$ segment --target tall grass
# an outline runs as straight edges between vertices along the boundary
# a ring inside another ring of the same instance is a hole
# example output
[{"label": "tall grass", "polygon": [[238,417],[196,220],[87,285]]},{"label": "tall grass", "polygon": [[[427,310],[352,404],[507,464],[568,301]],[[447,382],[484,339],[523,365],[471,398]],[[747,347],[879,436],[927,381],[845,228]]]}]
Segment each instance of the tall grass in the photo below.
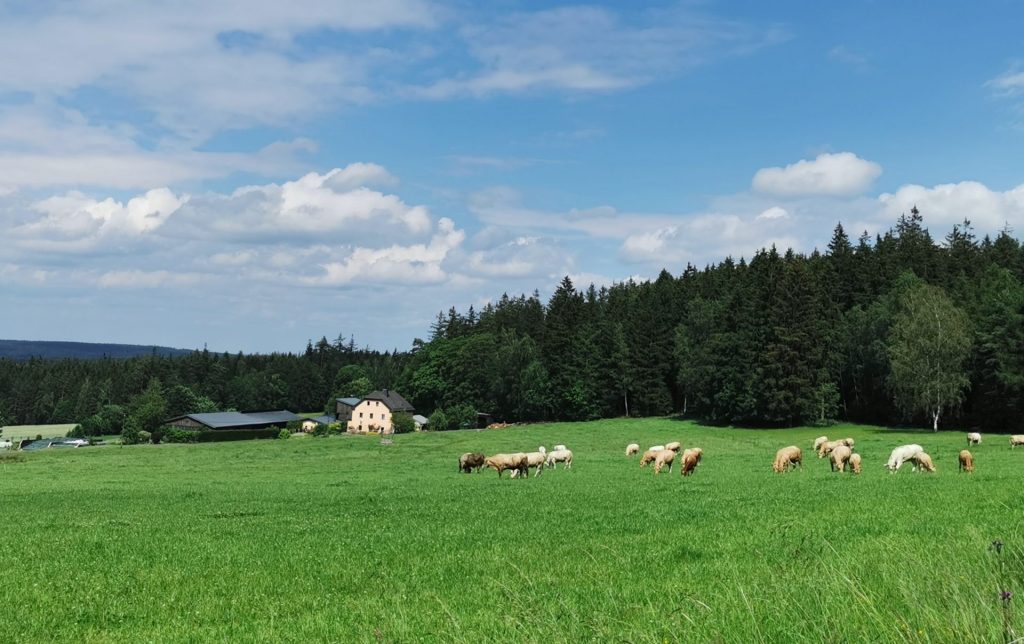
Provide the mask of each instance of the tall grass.
[{"label": "tall grass", "polygon": [[[1004,437],[988,436],[975,452],[977,472],[969,477],[955,471],[963,433],[909,434],[862,426],[832,427],[830,437],[853,436],[865,461],[863,475],[834,474],[809,452],[816,429],[765,431],[707,428],[685,422],[657,419],[532,426],[495,431],[395,436],[392,446],[366,436],[219,444],[107,447],[37,453],[0,467],[1,539],[6,557],[0,571],[0,641],[520,641],[743,642],[822,641],[999,642],[1024,626],[1016,606],[1024,596],[1024,534],[1020,493],[1024,450],[1010,451]],[[520,480],[456,472],[460,452],[528,450],[563,442],[576,452],[574,467]],[[649,445],[675,439],[705,448],[705,460],[692,478],[642,470],[622,453],[628,441]],[[936,461],[937,474],[886,473],[882,467],[892,446],[920,442]],[[793,443],[805,448],[805,470],[776,476],[769,467],[776,448]],[[1005,603],[1002,590],[1020,595]]]}]

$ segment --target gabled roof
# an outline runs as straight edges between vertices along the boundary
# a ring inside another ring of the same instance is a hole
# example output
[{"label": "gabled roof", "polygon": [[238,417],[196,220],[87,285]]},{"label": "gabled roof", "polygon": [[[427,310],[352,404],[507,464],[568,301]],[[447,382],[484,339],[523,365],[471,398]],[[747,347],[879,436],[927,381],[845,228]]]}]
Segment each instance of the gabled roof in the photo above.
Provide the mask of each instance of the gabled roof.
[{"label": "gabled roof", "polygon": [[384,389],[372,392],[363,398],[366,400],[378,400],[382,402],[393,412],[413,412],[414,408],[409,402],[400,395],[392,390]]},{"label": "gabled roof", "polygon": [[358,405],[361,399],[357,398],[349,397],[347,398],[337,398],[336,400],[351,407]]},{"label": "gabled roof", "polygon": [[424,425],[428,424],[429,419],[421,415],[416,414],[412,417],[414,422],[419,424]]},{"label": "gabled roof", "polygon": [[334,416],[328,415],[322,415],[305,419],[310,420],[322,425],[328,425],[337,422],[337,420]]},{"label": "gabled roof", "polygon": [[212,429],[219,429],[235,427],[250,427],[256,425],[263,425],[267,426],[286,423],[295,420],[299,420],[298,416],[289,411],[273,411],[244,413],[236,412],[220,412],[187,414],[164,421],[168,423],[185,418],[189,418]]}]

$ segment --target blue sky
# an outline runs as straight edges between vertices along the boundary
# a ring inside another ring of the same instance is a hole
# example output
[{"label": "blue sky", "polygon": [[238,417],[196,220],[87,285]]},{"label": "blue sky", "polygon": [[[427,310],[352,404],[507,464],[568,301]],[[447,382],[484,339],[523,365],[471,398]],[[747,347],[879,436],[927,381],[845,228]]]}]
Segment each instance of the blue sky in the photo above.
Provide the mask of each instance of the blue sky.
[{"label": "blue sky", "polygon": [[173,8],[147,3],[88,0],[72,3],[0,3],[0,235],[0,337],[148,343],[238,351],[301,350],[309,337],[353,335],[360,346],[406,349],[442,308],[481,306],[505,292],[549,292],[566,273],[581,284],[640,279],[741,255],[773,243],[803,251],[823,247],[838,220],[854,235],[886,229],[915,203],[938,239],[967,216],[980,234],[1024,227],[1024,5],[1010,0],[971,3],[873,2],[788,2],[475,3],[419,0],[251,2],[186,0]]}]

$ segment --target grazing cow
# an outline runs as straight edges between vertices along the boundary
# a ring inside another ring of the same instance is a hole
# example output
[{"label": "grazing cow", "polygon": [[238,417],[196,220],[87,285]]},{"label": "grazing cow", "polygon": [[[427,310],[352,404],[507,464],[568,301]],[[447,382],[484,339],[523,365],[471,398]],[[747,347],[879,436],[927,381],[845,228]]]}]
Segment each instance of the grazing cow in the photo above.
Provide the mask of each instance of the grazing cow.
[{"label": "grazing cow", "polygon": [[689,448],[683,452],[681,467],[681,476],[691,476],[695,469],[701,462],[703,450],[700,448]]},{"label": "grazing cow", "polygon": [[980,433],[976,432],[972,432],[967,434],[967,445],[976,445],[981,443],[982,439]]},{"label": "grazing cow", "polygon": [[916,454],[923,452],[923,448],[919,445],[915,444],[908,444],[893,449],[885,466],[889,471],[894,473],[899,470],[903,463],[914,458]]},{"label": "grazing cow", "polygon": [[968,473],[973,473],[974,469],[973,455],[967,449],[959,451],[959,470]]},{"label": "grazing cow", "polygon": [[861,455],[855,453],[850,456],[849,461],[848,461],[851,467],[851,473],[859,475],[861,472]]},{"label": "grazing cow", "polygon": [[490,467],[496,470],[500,479],[504,470],[515,470],[518,475],[525,478],[528,474],[528,461],[525,453],[515,453],[511,454],[497,454],[485,459],[485,467]]},{"label": "grazing cow", "polygon": [[556,464],[560,462],[564,464],[565,469],[571,469],[573,460],[573,451],[566,449],[562,450],[554,450],[547,455],[547,466],[552,469],[556,469]]},{"label": "grazing cow", "polygon": [[638,453],[640,448],[639,445],[640,444],[632,443],[627,445],[625,453],[628,456],[630,456]]},{"label": "grazing cow", "polygon": [[1024,435],[1011,435],[1010,438],[1010,444],[1011,448],[1015,448],[1017,446],[1024,445]]},{"label": "grazing cow", "polygon": [[659,452],[656,457],[654,467],[654,474],[660,474],[661,470],[667,465],[668,473],[671,473],[674,460],[676,453],[675,451],[666,449]]},{"label": "grazing cow", "polygon": [[845,471],[846,463],[848,459],[852,456],[852,450],[847,445],[838,445],[830,452],[830,467],[832,471],[837,471],[841,472]]},{"label": "grazing cow", "polygon": [[934,473],[936,470],[930,455],[922,451],[916,454],[913,458],[917,466],[919,472],[927,472]]},{"label": "grazing cow", "polygon": [[655,461],[657,454],[660,450],[646,450],[640,459],[640,467],[643,468],[649,464]]},{"label": "grazing cow", "polygon": [[794,469],[799,466],[802,470],[802,453],[799,447],[795,446],[788,446],[778,450],[773,463],[773,470],[777,473],[782,473],[792,468]]},{"label": "grazing cow", "polygon": [[484,465],[485,457],[484,453],[475,452],[471,452],[460,455],[459,464],[459,471],[465,473],[470,473],[475,469],[478,473]]}]

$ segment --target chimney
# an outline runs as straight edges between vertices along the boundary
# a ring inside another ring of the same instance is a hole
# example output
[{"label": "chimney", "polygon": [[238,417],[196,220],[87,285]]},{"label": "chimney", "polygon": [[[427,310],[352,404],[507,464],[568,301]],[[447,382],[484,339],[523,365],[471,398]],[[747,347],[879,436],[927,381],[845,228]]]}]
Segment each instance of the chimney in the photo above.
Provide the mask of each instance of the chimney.
[{"label": "chimney", "polygon": [[384,390],[383,388],[384,396],[387,397],[389,396],[389,391],[386,387]]}]

